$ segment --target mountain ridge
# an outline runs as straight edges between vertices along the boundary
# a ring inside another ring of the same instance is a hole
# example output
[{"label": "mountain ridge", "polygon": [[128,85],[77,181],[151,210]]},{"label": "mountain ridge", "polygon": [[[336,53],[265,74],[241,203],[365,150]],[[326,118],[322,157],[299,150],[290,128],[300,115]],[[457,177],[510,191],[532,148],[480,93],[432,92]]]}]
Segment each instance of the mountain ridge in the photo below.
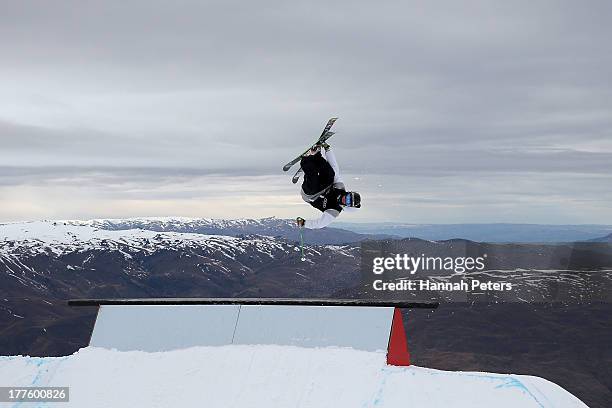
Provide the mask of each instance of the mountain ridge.
[{"label": "mountain ridge", "polygon": [[600,238],[597,238],[589,240],[589,242],[607,242],[612,243],[612,233],[610,234]]}]

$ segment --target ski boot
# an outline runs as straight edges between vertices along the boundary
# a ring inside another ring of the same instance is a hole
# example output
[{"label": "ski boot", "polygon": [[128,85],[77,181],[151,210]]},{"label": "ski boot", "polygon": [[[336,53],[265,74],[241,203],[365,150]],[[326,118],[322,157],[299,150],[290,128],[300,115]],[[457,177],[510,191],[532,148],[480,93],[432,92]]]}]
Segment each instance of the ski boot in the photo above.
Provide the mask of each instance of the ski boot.
[{"label": "ski boot", "polygon": [[308,151],[307,156],[314,155],[320,152],[322,148],[326,151],[328,151],[331,147],[328,143],[324,142],[320,143],[318,143],[312,146],[310,150]]},{"label": "ski boot", "polygon": [[310,156],[315,155],[320,152],[321,148],[321,145],[319,144],[314,144],[310,149],[304,156]]}]

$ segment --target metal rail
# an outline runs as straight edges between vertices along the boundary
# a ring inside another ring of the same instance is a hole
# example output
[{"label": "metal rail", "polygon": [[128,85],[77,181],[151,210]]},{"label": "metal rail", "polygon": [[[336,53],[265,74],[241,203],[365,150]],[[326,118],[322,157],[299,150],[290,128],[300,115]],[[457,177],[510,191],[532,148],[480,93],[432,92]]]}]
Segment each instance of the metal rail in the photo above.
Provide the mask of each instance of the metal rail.
[{"label": "metal rail", "polygon": [[90,306],[113,305],[289,305],[312,306],[352,306],[417,308],[434,309],[438,307],[440,303],[430,302],[415,302],[396,300],[354,299],[311,299],[289,298],[128,298],[126,299],[74,299],[68,300],[68,306]]}]

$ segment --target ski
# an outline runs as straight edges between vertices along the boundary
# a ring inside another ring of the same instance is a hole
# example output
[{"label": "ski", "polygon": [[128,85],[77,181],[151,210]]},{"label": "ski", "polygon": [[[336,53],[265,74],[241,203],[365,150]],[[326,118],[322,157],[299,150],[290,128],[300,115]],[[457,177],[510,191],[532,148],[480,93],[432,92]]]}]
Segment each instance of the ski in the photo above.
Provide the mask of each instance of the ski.
[{"label": "ski", "polygon": [[304,152],[298,156],[294,159],[283,166],[283,171],[287,171],[294,165],[299,162],[304,155],[313,147],[319,144],[322,144],[335,133],[330,131],[335,122],[339,118],[331,118],[327,123],[321,135],[317,141],[310,147]]},{"label": "ski", "polygon": [[322,137],[330,131],[335,122],[338,118],[336,117],[329,119],[321,135],[321,137]]},{"label": "ski", "polygon": [[328,132],[320,137],[314,144],[293,160],[286,164],[283,168],[284,171],[288,171],[291,167],[300,161],[303,156],[311,150],[315,146],[323,143],[333,135],[336,133],[334,132],[328,131]]}]

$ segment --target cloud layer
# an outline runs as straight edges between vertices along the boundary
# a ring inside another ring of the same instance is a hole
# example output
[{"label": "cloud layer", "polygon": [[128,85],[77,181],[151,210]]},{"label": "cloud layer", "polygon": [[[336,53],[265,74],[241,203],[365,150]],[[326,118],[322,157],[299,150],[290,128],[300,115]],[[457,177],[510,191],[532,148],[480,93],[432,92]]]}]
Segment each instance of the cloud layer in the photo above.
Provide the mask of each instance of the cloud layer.
[{"label": "cloud layer", "polygon": [[364,192],[364,208],[354,221],[461,222],[611,223],[612,147],[612,55],[608,41],[612,34],[608,20],[612,7],[609,2],[445,2],[226,2],[159,1],[53,2],[22,1],[3,4],[0,16],[0,220],[141,215],[179,215],[229,217],[314,214],[300,199],[280,167],[315,138],[328,117],[338,114],[337,135],[332,139],[349,186]]}]

